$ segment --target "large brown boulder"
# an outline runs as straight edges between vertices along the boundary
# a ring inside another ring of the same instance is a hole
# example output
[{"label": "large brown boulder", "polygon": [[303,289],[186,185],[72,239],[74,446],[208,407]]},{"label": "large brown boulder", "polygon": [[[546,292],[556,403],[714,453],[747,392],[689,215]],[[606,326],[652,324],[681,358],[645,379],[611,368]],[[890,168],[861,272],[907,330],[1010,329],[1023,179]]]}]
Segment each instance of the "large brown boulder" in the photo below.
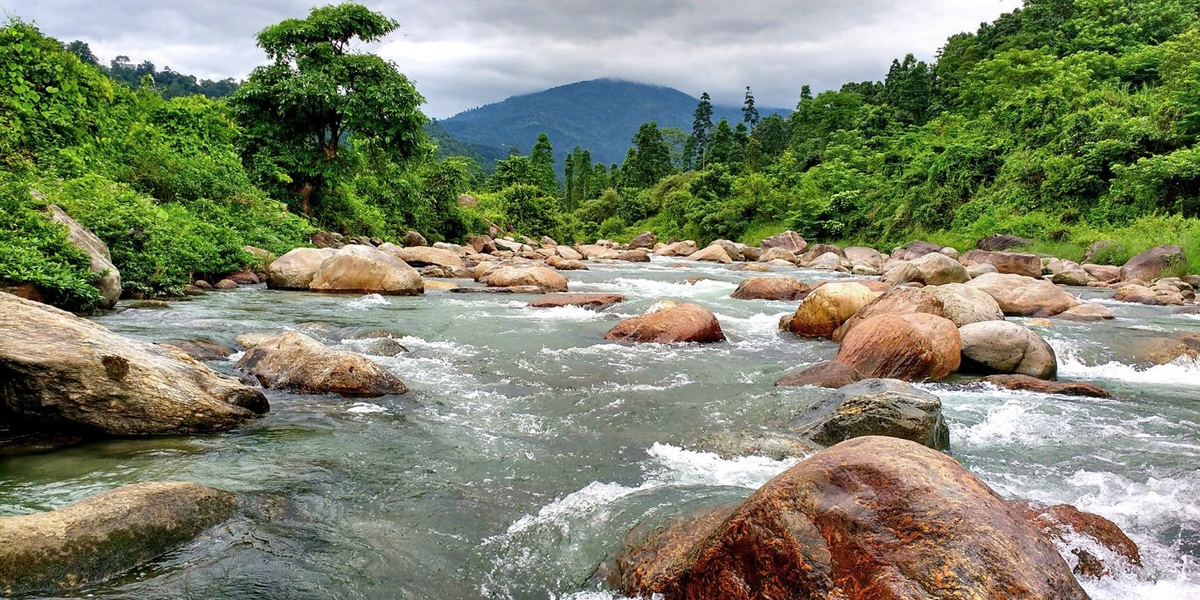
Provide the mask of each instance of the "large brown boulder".
[{"label": "large brown boulder", "polygon": [[1099,281],[1107,283],[1113,283],[1121,279],[1121,272],[1119,267],[1108,265],[1089,264],[1085,263],[1080,266],[1085,272]]},{"label": "large brown boulder", "polygon": [[477,235],[468,237],[468,245],[472,247],[476,253],[485,254],[494,253],[497,249],[493,240],[490,236],[484,235]]},{"label": "large brown boulder", "polygon": [[0,517],[0,593],[6,596],[74,590],[103,581],[139,566],[186,543],[208,528],[228,519],[236,509],[237,501],[233,494],[191,482],[165,482],[130,485],[89,497],[77,503],[53,511],[17,516]]},{"label": "large brown boulder", "polygon": [[1029,277],[1040,277],[1042,273],[1042,265],[1040,257],[1034,254],[999,252],[992,252],[976,249],[967,252],[958,259],[962,264],[968,266],[976,264],[990,264],[996,267],[998,273],[1023,275]]},{"label": "large brown boulder", "polygon": [[794,231],[788,230],[776,235],[764,238],[761,243],[761,247],[765,249],[780,248],[795,254],[803,253],[808,246],[808,243]]},{"label": "large brown boulder", "polygon": [[654,252],[658,255],[671,257],[680,256],[689,256],[697,251],[697,246],[695,242],[690,240],[683,241],[672,243],[662,247]]},{"label": "large brown boulder", "polygon": [[628,246],[630,250],[637,249],[653,249],[657,242],[657,236],[652,232],[646,231],[639,234],[632,239]]},{"label": "large brown boulder", "polygon": [[0,293],[0,422],[25,421],[51,428],[124,436],[205,433],[228,430],[268,410],[268,402],[260,392],[232,378],[214,372],[178,349],[122,337],[95,323],[40,303]]},{"label": "large brown boulder", "polygon": [[919,240],[910,243],[907,247],[901,248],[897,251],[893,253],[892,258],[900,260],[906,260],[910,261],[930,253],[939,253],[947,247]]},{"label": "large brown boulder", "polygon": [[569,306],[575,306],[596,309],[602,308],[625,301],[624,296],[616,294],[588,293],[580,293],[578,294],[553,294],[529,303],[528,306],[534,308],[549,308]]},{"label": "large brown boulder", "polygon": [[858,263],[870,266],[877,270],[881,269],[888,259],[879,252],[871,248],[859,246],[852,246],[844,249],[844,254],[845,258],[853,263]]},{"label": "large brown boulder", "polygon": [[997,387],[1005,389],[1029,391],[1047,394],[1056,394],[1106,398],[1110,397],[1110,393],[1096,385],[1084,382],[1065,382],[1040,379],[1026,375],[1014,374],[1000,374],[985,377],[977,381],[991,384]]},{"label": "large brown boulder", "polygon": [[1152,281],[1162,276],[1165,271],[1185,271],[1188,265],[1186,257],[1181,247],[1176,245],[1155,246],[1131,258],[1121,267],[1120,276],[1122,281],[1140,280],[1146,282]]},{"label": "large brown boulder", "polygon": [[101,307],[110,308],[114,306],[122,293],[121,275],[118,269],[114,266],[109,249],[101,239],[69,216],[58,206],[51,204],[47,208],[50,219],[67,227],[68,233],[67,240],[73,246],[84,252],[89,257],[89,272],[102,275],[91,283],[99,289],[101,297]]},{"label": "large brown boulder", "polygon": [[777,260],[782,260],[788,263],[793,264],[797,263],[798,257],[790,251],[783,248],[769,248],[762,253],[757,260],[760,262],[767,263]]},{"label": "large brown boulder", "polygon": [[844,386],[831,395],[810,405],[794,417],[790,427],[792,431],[819,444],[830,446],[852,438],[874,435],[886,436],[909,440],[939,450],[949,449],[949,429],[942,415],[940,398],[897,379],[865,379]]},{"label": "large brown boulder", "polygon": [[1175,289],[1155,289],[1140,285],[1128,284],[1120,287],[1116,292],[1113,299],[1118,301],[1156,306],[1177,306],[1183,304],[1183,296]]},{"label": "large brown boulder", "polygon": [[1055,379],[1057,372],[1057,359],[1053,348],[1035,332],[1019,324],[1008,321],[987,321],[965,325],[959,328],[963,355],[961,370],[968,372],[1019,374],[1042,379]]},{"label": "large brown boulder", "polygon": [[407,387],[397,378],[375,362],[357,353],[335,350],[325,346],[315,339],[297,332],[286,332],[248,349],[237,364],[239,368],[251,374],[265,387],[292,390],[303,393],[336,393],[344,396],[367,397],[407,393]]},{"label": "large brown boulder", "polygon": [[911,600],[963,598],[986,600],[1084,600],[1088,598],[1053,545],[1019,508],[1012,506],[948,455],[906,440],[871,435],[843,442],[812,456],[768,482],[740,505],[655,531],[648,540],[631,537],[633,548],[617,559],[613,583],[629,596],[660,594],[664,600],[763,600],[769,598],[804,600]]},{"label": "large brown boulder", "polygon": [[345,246],[323,262],[313,277],[308,289],[321,292],[356,293],[374,293],[394,295],[419,295],[424,293],[423,281],[419,272],[397,257],[370,246],[353,244]]},{"label": "large brown boulder", "polygon": [[992,296],[1006,315],[1043,317],[1054,316],[1082,303],[1076,297],[1049,281],[1012,274],[990,273],[970,280],[966,285],[984,292]]},{"label": "large brown boulder", "polygon": [[906,283],[920,283],[926,285],[937,285],[966,282],[970,279],[966,267],[955,260],[937,252],[932,252],[920,256],[905,263],[900,264],[885,272],[884,281],[894,285],[898,285]]},{"label": "large brown boulder", "polygon": [[336,251],[331,248],[295,248],[275,260],[267,267],[268,287],[275,289],[302,290],[308,289],[315,274],[325,260],[334,255]]},{"label": "large brown boulder", "polygon": [[651,260],[648,252],[643,249],[634,249],[620,252],[616,259],[621,261],[634,262],[650,262]]},{"label": "large brown boulder", "polygon": [[929,286],[923,289],[933,294],[942,301],[943,305],[942,315],[961,327],[966,324],[985,321],[1004,320],[1004,314],[995,299],[983,291],[968,286],[964,284],[955,283],[935,286]]},{"label": "large brown boulder", "polygon": [[712,262],[725,264],[732,263],[733,259],[728,253],[722,245],[714,244],[688,255],[689,260]]},{"label": "large brown boulder", "polygon": [[1102,305],[1094,303],[1084,303],[1067,310],[1056,316],[1062,319],[1080,321],[1097,321],[1110,320],[1115,318],[1114,314],[1106,307]]},{"label": "large brown boulder", "polygon": [[1024,512],[1027,519],[1042,530],[1045,535],[1068,548],[1077,560],[1072,570],[1077,574],[1095,578],[1111,575],[1114,567],[1125,570],[1132,566],[1142,566],[1139,547],[1113,522],[1099,515],[1084,512],[1071,505],[1064,504],[1044,506],[1017,499],[1013,505]]},{"label": "large brown boulder", "polygon": [[830,337],[845,321],[849,319],[861,308],[880,295],[861,283],[851,282],[841,283],[827,283],[813,289],[799,305],[794,313],[783,318],[780,323],[780,328],[805,337]]},{"label": "large brown boulder", "polygon": [[408,230],[403,237],[402,240],[403,245],[407,247],[420,246],[428,246],[428,242],[425,237],[415,230]]},{"label": "large brown boulder", "polygon": [[1030,245],[1034,241],[1016,236],[999,234],[992,234],[979,240],[976,246],[978,249],[986,251],[1003,251],[1008,249]]},{"label": "large brown boulder", "polygon": [[891,378],[912,381],[941,379],[957,371],[961,362],[961,339],[954,323],[942,317],[924,313],[911,313],[896,315],[881,315],[863,321],[844,338],[837,356],[838,360],[854,367],[865,375],[877,378]]},{"label": "large brown boulder", "polygon": [[835,245],[829,244],[820,243],[809,246],[807,251],[798,256],[798,263],[803,266],[807,267],[811,265],[826,254],[832,254],[840,259],[845,257],[843,250]]},{"label": "large brown boulder", "polygon": [[620,322],[606,333],[605,339],[612,341],[647,343],[671,343],[684,342],[707,343],[724,341],[725,337],[715,316],[711,311],[697,304],[688,303],[678,305],[653,313],[630,318]]},{"label": "large brown boulder", "polygon": [[830,338],[834,341],[839,342],[856,326],[863,321],[875,316],[890,314],[925,313],[942,316],[944,306],[941,299],[926,289],[918,288],[899,287],[887,290],[859,310],[836,330]]},{"label": "large brown boulder", "polygon": [[414,267],[435,266],[465,268],[465,264],[459,254],[454,251],[426,246],[411,246],[402,248],[385,244],[388,248],[380,247],[381,250],[391,250],[389,253]]},{"label": "large brown boulder", "polygon": [[502,287],[535,286],[545,293],[566,292],[568,287],[567,279],[551,268],[532,266],[505,266],[497,267],[487,272],[480,281],[490,287]]},{"label": "large brown boulder", "polygon": [[787,386],[791,387],[808,386],[831,388],[838,389],[864,379],[863,375],[850,366],[835,360],[828,360],[796,372],[787,374],[776,381],[774,386]]},{"label": "large brown boulder", "polygon": [[741,282],[736,290],[730,296],[736,299],[795,300],[803,296],[809,289],[805,283],[793,277],[781,277],[758,276],[747,278]]}]

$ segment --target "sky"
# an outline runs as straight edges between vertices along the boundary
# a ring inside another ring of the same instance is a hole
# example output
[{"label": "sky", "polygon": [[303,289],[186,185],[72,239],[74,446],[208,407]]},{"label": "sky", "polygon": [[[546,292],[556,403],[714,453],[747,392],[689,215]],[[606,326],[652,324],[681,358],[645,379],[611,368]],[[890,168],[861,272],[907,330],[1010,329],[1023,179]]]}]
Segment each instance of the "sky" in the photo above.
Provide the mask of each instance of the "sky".
[{"label": "sky", "polygon": [[[369,0],[363,3],[400,21],[401,28],[379,43],[359,46],[395,62],[426,98],[425,114],[442,119],[469,108],[572,82],[607,77],[677,88],[696,97],[706,90],[717,104],[741,106],[746,85],[752,88],[758,106],[792,107],[805,83],[817,91],[839,88],[845,81],[882,80],[892,60],[910,53],[930,61],[949,35],[972,30],[1021,4],[1017,0]],[[286,18],[303,17],[316,2],[295,0],[0,0],[0,10],[37,24],[43,32],[65,41],[84,40],[104,63],[120,54],[207,79],[243,78],[266,57],[254,44],[254,33]]]}]

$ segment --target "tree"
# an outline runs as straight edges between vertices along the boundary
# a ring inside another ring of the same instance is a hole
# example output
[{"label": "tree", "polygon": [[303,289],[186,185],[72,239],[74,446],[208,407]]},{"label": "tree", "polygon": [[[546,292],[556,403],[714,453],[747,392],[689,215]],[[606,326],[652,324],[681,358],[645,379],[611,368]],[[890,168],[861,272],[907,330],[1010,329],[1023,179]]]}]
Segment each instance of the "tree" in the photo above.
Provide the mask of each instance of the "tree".
[{"label": "tree", "polygon": [[707,156],[713,130],[711,98],[708,93],[704,91],[695,111],[692,132],[694,151],[697,166],[703,168],[707,161]]},{"label": "tree", "polygon": [[245,130],[244,153],[251,170],[264,186],[289,192],[304,214],[320,218],[320,201],[330,189],[354,176],[355,165],[351,152],[344,151],[347,138],[356,138],[379,147],[393,160],[402,163],[427,156],[432,150],[422,129],[428,119],[417,109],[424,100],[409,80],[393,64],[374,55],[352,51],[352,41],[375,42],[399,27],[397,21],[353,3],[313,8],[306,19],[289,19],[258,32],[257,41],[272,63],[255,69],[229,102],[232,113]]},{"label": "tree", "polygon": [[529,156],[531,165],[535,172],[538,186],[546,193],[557,193],[558,184],[553,165],[554,161],[552,145],[547,134],[542,131],[538,136]]},{"label": "tree", "polygon": [[[741,163],[744,157],[743,147],[739,141],[738,135],[723,118],[717,125],[712,142],[709,159],[711,163],[721,164],[732,167]],[[741,123],[739,126],[745,127]]]},{"label": "tree", "polygon": [[642,124],[632,140],[634,145],[630,148],[622,169],[625,185],[640,188],[649,188],[672,171],[670,147],[664,139],[655,121]]},{"label": "tree", "polygon": [[99,67],[99,59],[93,53],[88,44],[80,40],[75,40],[65,45],[64,49],[68,52],[75,55],[83,62],[90,65]]},{"label": "tree", "polygon": [[810,85],[804,84],[801,89],[800,100],[802,101],[811,100],[813,99],[812,90]]},{"label": "tree", "polygon": [[744,100],[744,104],[742,110],[744,123],[748,124],[749,128],[752,130],[756,127],[760,119],[759,114],[755,106],[755,100],[752,92],[750,86],[747,85]]}]

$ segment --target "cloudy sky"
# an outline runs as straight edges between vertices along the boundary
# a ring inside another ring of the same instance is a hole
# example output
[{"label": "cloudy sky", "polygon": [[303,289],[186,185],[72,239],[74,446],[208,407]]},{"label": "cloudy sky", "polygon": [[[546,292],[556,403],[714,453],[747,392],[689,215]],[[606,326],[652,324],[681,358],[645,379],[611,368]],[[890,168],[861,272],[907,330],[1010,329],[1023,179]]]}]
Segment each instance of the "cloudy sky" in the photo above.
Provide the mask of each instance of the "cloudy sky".
[{"label": "cloudy sky", "polygon": [[[610,77],[675,87],[695,96],[706,90],[720,104],[740,105],[745,86],[751,85],[760,106],[792,107],[804,83],[819,91],[851,80],[882,79],[891,60],[909,52],[930,60],[948,35],[969,30],[1019,6],[1019,0],[380,0],[364,3],[401,21],[401,29],[370,49],[392,60],[414,81],[427,100],[425,113],[439,118],[514,95],[587,79]],[[303,16],[315,2],[293,0],[0,0],[0,8],[25,20],[36,22],[43,31],[65,41],[81,38],[104,62],[119,54],[206,78],[242,78],[265,58],[252,39],[257,30],[286,18]]]}]

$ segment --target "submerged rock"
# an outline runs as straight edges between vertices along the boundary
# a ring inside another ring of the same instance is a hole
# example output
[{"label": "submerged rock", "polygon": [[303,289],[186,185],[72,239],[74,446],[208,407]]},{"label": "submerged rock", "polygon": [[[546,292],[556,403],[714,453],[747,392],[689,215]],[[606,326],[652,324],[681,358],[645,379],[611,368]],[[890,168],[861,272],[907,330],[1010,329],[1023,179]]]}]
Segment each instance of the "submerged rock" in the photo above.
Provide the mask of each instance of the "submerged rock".
[{"label": "submerged rock", "polygon": [[1027,375],[1041,379],[1054,379],[1057,373],[1057,360],[1053,348],[1035,332],[1017,323],[1006,321],[987,321],[961,326],[959,332],[962,342],[963,361],[961,369],[965,372],[1002,373]]},{"label": "submerged rock", "polygon": [[1031,391],[1038,393],[1083,396],[1090,397],[1107,398],[1112,395],[1107,391],[1093,384],[1084,382],[1066,382],[1045,380],[1021,374],[1000,374],[981,378],[979,382],[991,384],[1001,388],[1014,390]]},{"label": "submerged rock", "polygon": [[408,389],[400,380],[375,362],[359,354],[331,349],[312,338],[298,332],[286,332],[248,349],[236,366],[252,375],[265,387],[293,390],[302,393],[336,393],[344,396],[367,397],[406,393]]},{"label": "submerged rock", "polygon": [[817,364],[797,372],[788,374],[776,381],[774,386],[813,386],[838,389],[866,378],[863,374],[850,366],[835,360],[828,360]]},{"label": "submerged rock", "polygon": [[532,308],[548,308],[568,306],[576,306],[595,309],[601,308],[625,301],[624,296],[616,294],[581,294],[555,294],[533,301],[527,305]]},{"label": "submerged rock", "polygon": [[618,558],[612,583],[628,595],[661,594],[664,600],[756,600],[769,598],[866,600],[948,598],[1024,600],[1084,600],[1088,598],[1053,545],[1022,513],[947,455],[906,440],[874,436],[851,439],[816,454],[768,482],[740,505],[655,531],[649,539],[628,539],[631,549]]},{"label": "submerged rock", "polygon": [[791,427],[794,432],[825,446],[829,446],[853,438],[873,435],[886,436],[909,440],[937,450],[949,449],[949,429],[942,415],[940,398],[897,379],[866,379],[844,386],[826,398],[811,405],[793,418]]},{"label": "submerged rock", "polygon": [[1061,319],[1081,321],[1098,321],[1115,319],[1113,313],[1106,307],[1102,305],[1093,303],[1084,303],[1069,309],[1056,316]]},{"label": "submerged rock", "polygon": [[70,591],[100,582],[141,565],[186,543],[206,529],[229,518],[236,508],[237,502],[233,494],[190,482],[133,484],[91,497],[54,511],[18,516],[0,517],[0,591],[5,595]]},{"label": "submerged rock", "polygon": [[122,337],[97,324],[57,309],[7,294],[0,294],[0,421],[28,421],[52,428],[116,435],[154,435],[204,433],[228,430],[268,410],[268,402],[260,392],[230,377],[216,373],[178,349]]},{"label": "submerged rock", "polygon": [[961,339],[954,323],[942,317],[924,313],[912,313],[896,315],[881,315],[863,321],[844,338],[836,359],[852,366],[867,376],[879,378],[891,378],[912,381],[941,379],[957,371],[961,362]]},{"label": "submerged rock", "polygon": [[711,311],[697,304],[686,303],[648,314],[623,320],[607,332],[605,339],[612,341],[651,343],[672,343],[683,342],[706,343],[724,341],[725,337],[715,316]]},{"label": "submerged rock", "polygon": [[1051,539],[1068,549],[1076,560],[1072,570],[1080,575],[1096,578],[1111,575],[1114,567],[1124,570],[1131,566],[1141,566],[1141,558],[1138,546],[1113,522],[1099,515],[1084,512],[1071,505],[1064,504],[1045,506],[1019,500],[1012,503],[1019,509],[1024,511],[1025,517]]}]

